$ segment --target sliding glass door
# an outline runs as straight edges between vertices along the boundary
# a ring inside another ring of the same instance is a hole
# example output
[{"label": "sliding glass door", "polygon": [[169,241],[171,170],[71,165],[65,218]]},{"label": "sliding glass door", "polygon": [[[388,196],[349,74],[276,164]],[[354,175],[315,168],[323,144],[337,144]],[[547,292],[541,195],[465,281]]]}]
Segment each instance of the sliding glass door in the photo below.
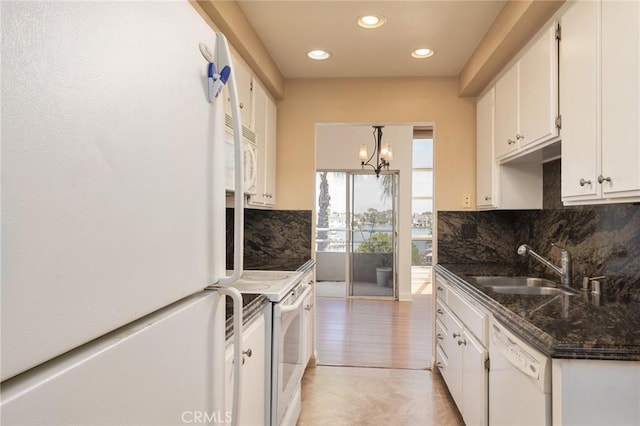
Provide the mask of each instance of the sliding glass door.
[{"label": "sliding glass door", "polygon": [[378,179],[372,172],[348,171],[321,171],[317,172],[316,266],[317,294],[321,297],[396,297],[397,209],[398,177],[397,173],[382,173]]},{"label": "sliding glass door", "polygon": [[393,173],[383,174],[376,178],[375,174],[351,172],[347,174],[348,187],[347,192],[347,248],[346,252],[348,276],[347,288],[348,296],[365,297],[396,297],[396,258],[397,234],[396,230],[397,216],[397,183],[398,175]]}]

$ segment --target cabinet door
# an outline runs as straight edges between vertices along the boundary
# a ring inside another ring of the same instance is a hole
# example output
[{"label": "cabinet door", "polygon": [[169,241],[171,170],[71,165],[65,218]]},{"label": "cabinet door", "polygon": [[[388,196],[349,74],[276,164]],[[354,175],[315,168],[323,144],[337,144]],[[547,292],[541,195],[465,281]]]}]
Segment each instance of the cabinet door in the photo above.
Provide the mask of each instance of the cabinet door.
[{"label": "cabinet door", "polygon": [[518,63],[507,71],[498,81],[495,86],[495,150],[496,158],[500,158],[516,150],[518,146],[516,136],[518,129],[518,96],[517,92],[518,86]]},{"label": "cabinet door", "polygon": [[254,94],[254,109],[255,115],[254,119],[256,136],[257,152],[257,171],[256,194],[252,195],[249,201],[251,204],[264,205],[266,200],[265,195],[266,191],[265,189],[266,183],[265,179],[266,175],[267,143],[268,143],[267,128],[267,103],[268,97],[264,89],[258,84],[256,84]]},{"label": "cabinet door", "polygon": [[600,197],[600,186],[597,181],[600,158],[598,149],[599,137],[597,54],[598,49],[597,26],[597,2],[584,1],[575,3],[561,16],[562,38],[560,49],[560,112],[562,116],[562,131],[561,154],[562,159],[561,190],[563,200],[574,199],[590,199]]},{"label": "cabinet door", "polygon": [[496,175],[497,169],[495,162],[494,145],[494,136],[495,132],[494,123],[494,95],[495,91],[492,87],[488,92],[478,99],[477,106],[477,174],[477,186],[476,190],[477,198],[477,205],[479,209],[488,208],[496,208],[498,204],[497,177]]},{"label": "cabinet door", "polygon": [[516,137],[519,141],[519,148],[527,147],[531,145],[545,141],[558,135],[555,120],[557,114],[558,68],[557,57],[557,43],[555,35],[555,24],[541,35],[539,39],[528,49],[519,62],[519,75],[518,88],[519,106],[518,110],[519,120],[518,133]]},{"label": "cabinet door", "polygon": [[448,360],[448,367],[446,370],[446,375],[443,375],[449,390],[460,411],[463,412],[462,397],[462,385],[463,381],[462,360],[462,356],[463,352],[460,347],[463,339],[463,325],[455,316],[448,312],[446,318],[446,325],[448,332],[447,338],[441,344]]},{"label": "cabinet door", "polygon": [[465,330],[463,333],[462,356],[462,376],[464,380],[462,384],[462,404],[463,410],[462,414],[466,424],[471,425],[486,425],[488,422],[488,371],[486,367],[486,361],[488,358],[488,352],[486,348],[478,342],[472,334]]},{"label": "cabinet door", "polygon": [[277,108],[275,103],[267,96],[266,111],[266,149],[265,172],[265,204],[272,206],[275,206],[276,202],[276,172],[277,168],[276,159],[276,148],[277,142],[276,138],[277,122]]},{"label": "cabinet door", "polygon": [[634,195],[640,195],[640,12],[640,1],[603,1],[601,5],[602,23],[602,175],[611,180],[601,183],[604,198]]},{"label": "cabinet door", "polygon": [[[253,80],[251,74],[245,66],[244,63],[235,57],[233,57],[234,73],[238,95],[238,101],[240,109],[241,119],[241,123],[245,126],[251,129],[254,129],[253,115]],[[231,109],[229,88],[227,83],[224,90],[225,102],[225,113],[231,116]]]},{"label": "cabinet door", "polygon": [[264,316],[261,316],[247,328],[244,338],[243,350],[245,362],[242,380],[242,398],[240,424],[255,425],[261,425],[265,423],[266,416],[265,409],[265,391],[266,387],[265,382],[265,323]]},{"label": "cabinet door", "polygon": [[[263,314],[244,329],[243,338],[243,356],[240,402],[239,424],[256,425],[263,425],[267,416],[265,409],[266,372],[265,367],[265,320]],[[225,356],[226,363],[225,370],[225,406],[227,411],[231,411],[234,385],[233,380],[233,344],[227,350]]]}]

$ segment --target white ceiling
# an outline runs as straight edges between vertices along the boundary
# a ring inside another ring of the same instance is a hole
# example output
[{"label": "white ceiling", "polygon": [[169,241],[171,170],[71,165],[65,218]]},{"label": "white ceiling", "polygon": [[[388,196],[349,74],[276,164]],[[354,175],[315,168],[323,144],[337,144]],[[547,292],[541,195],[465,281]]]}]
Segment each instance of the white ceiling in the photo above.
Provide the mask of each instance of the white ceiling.
[{"label": "white ceiling", "polygon": [[[239,6],[255,30],[285,78],[390,77],[457,76],[462,69],[504,4],[505,0],[460,0],[438,1],[399,0],[391,1],[357,1],[305,0],[274,1],[270,0],[238,0]],[[387,24],[377,29],[364,29],[357,26],[356,19],[363,14],[375,14],[385,16]],[[306,53],[314,49],[329,50],[333,56],[326,61],[314,61],[307,58]],[[435,55],[427,59],[415,59],[409,55],[415,48],[426,47],[435,50]]]}]

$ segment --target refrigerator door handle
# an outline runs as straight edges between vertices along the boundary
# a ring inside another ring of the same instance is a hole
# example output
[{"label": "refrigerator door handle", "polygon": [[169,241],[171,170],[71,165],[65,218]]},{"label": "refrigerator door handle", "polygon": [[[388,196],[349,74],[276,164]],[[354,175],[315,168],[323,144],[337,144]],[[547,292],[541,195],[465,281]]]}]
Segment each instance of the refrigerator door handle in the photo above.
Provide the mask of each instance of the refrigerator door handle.
[{"label": "refrigerator door handle", "polygon": [[224,285],[228,285],[233,283],[239,279],[243,272],[244,216],[244,152],[242,138],[242,128],[240,118],[240,109],[238,103],[238,96],[236,75],[233,64],[227,40],[222,33],[216,33],[216,53],[218,56],[218,64],[228,64],[231,69],[228,84],[231,101],[233,126],[235,171],[234,220],[234,268],[231,276],[223,277],[219,279],[218,284]]},{"label": "refrigerator door handle", "polygon": [[230,296],[233,300],[233,332],[234,344],[233,365],[234,383],[231,422],[231,426],[235,426],[239,425],[239,416],[241,403],[240,394],[241,389],[242,359],[243,325],[243,302],[241,293],[234,287],[216,285],[207,288],[218,291],[221,295]]}]

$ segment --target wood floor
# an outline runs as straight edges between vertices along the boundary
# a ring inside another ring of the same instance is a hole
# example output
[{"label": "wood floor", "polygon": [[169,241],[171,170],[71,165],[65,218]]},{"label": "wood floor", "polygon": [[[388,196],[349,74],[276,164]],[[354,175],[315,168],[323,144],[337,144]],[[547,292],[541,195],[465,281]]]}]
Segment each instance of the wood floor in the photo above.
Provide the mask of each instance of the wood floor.
[{"label": "wood floor", "polygon": [[318,364],[325,365],[416,369],[426,369],[430,367],[432,348],[431,296],[416,296],[414,302],[402,302],[383,300],[320,298],[316,299],[316,339]]},{"label": "wood floor", "polygon": [[464,424],[439,374],[429,371],[432,349],[432,308],[430,270],[415,273],[413,282],[414,302],[379,300],[320,298],[316,300],[316,328],[317,366],[307,368],[302,383],[302,408],[297,426],[408,425],[460,425]]}]

